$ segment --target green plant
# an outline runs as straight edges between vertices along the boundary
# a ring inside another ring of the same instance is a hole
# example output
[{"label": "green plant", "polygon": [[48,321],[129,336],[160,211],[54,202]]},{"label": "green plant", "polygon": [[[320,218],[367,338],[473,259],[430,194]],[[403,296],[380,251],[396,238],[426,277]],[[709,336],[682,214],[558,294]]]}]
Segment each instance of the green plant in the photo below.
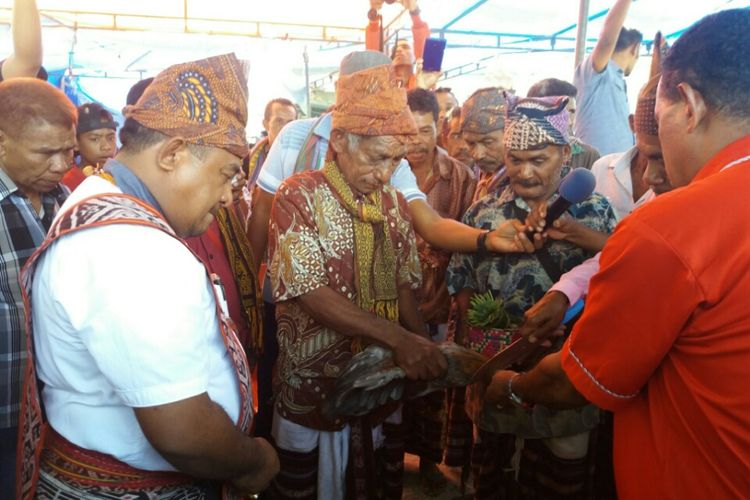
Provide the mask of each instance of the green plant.
[{"label": "green plant", "polygon": [[467,323],[472,326],[482,329],[504,329],[515,328],[519,323],[506,312],[503,300],[500,298],[495,298],[490,290],[483,294],[475,294],[470,300],[470,306],[467,312]]}]

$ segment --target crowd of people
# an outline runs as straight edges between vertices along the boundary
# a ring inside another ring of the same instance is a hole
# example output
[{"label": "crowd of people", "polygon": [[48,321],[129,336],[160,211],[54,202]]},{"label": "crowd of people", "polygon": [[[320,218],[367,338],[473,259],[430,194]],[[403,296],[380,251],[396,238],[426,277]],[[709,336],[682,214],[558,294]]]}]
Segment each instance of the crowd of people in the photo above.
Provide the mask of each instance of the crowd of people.
[{"label": "crowd of people", "polygon": [[[0,498],[305,499],[401,499],[405,452],[419,456],[420,486],[428,499],[446,487],[441,464],[459,468],[475,499],[745,498],[750,495],[750,399],[743,385],[750,375],[750,314],[744,304],[750,290],[750,256],[743,182],[750,182],[750,66],[741,62],[750,28],[749,9],[725,10],[702,18],[668,47],[659,33],[654,37],[650,72],[631,115],[625,85],[641,51],[642,33],[624,26],[632,0],[614,0],[594,49],[576,69],[572,82],[547,77],[523,95],[497,86],[477,89],[463,104],[418,65],[429,30],[415,0],[400,0],[413,18],[413,38],[384,53],[377,18],[383,0],[372,0],[365,49],[349,53],[340,63],[334,105],[319,117],[300,119],[296,103],[280,97],[267,103],[262,124],[268,135],[251,147],[246,140],[248,91],[246,65],[231,53],[173,65],[129,90],[121,124],[98,102],[75,107],[62,92],[45,81],[39,17],[34,0],[14,0],[13,53],[0,63],[0,310],[3,326],[0,347]],[[387,348],[408,383],[445,378],[455,360],[438,347],[446,341],[488,356],[514,340],[532,345],[531,354],[472,383],[408,399],[383,399],[367,415],[348,416],[329,411],[338,383],[358,354],[372,344]],[[551,222],[547,217],[564,177],[578,168],[591,171],[595,192]],[[475,323],[482,300],[508,319],[505,326]],[[563,326],[567,311],[584,300],[581,316]]]}]

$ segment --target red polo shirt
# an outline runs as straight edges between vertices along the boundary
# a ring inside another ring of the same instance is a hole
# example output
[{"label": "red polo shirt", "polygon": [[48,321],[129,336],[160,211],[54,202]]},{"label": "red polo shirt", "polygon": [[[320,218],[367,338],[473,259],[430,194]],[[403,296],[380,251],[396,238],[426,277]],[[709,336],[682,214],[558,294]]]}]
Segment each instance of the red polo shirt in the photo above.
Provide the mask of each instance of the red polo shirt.
[{"label": "red polo shirt", "polygon": [[622,221],[601,255],[601,272],[592,279],[587,308],[562,351],[562,366],[575,387],[590,401],[615,413],[615,475],[620,499],[747,498],[750,494],[750,205],[747,192],[750,185],[750,135],[726,147],[704,167],[689,186],[661,196]]}]

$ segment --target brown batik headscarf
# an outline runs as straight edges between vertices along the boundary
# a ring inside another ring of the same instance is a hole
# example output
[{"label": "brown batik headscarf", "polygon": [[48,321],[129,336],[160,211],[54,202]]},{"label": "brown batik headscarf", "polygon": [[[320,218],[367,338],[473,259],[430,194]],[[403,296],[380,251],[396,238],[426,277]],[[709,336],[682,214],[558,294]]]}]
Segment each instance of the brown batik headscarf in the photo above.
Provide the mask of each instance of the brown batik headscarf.
[{"label": "brown batik headscarf", "polygon": [[481,134],[487,134],[505,128],[505,115],[506,99],[502,89],[495,87],[490,87],[478,90],[467,100],[461,108],[460,129],[463,132],[467,132]]},{"label": "brown batik headscarf", "polygon": [[363,136],[393,136],[405,142],[417,134],[417,127],[408,107],[405,89],[399,87],[392,66],[382,65],[345,75],[341,75],[336,86],[336,102],[332,114],[332,129],[340,129],[352,134]]},{"label": "brown batik headscarf", "polygon": [[[356,277],[358,304],[361,308],[392,321],[398,321],[396,254],[385,219],[381,189],[357,200],[335,161],[330,161],[323,169],[324,175],[340,202],[353,217],[354,227]],[[417,127],[407,104],[406,91],[399,87],[391,66],[379,66],[342,76],[337,83],[336,102],[333,112],[333,128],[352,134],[364,136],[394,136],[405,143],[416,135]]]},{"label": "brown batik headscarf", "polygon": [[191,144],[216,147],[226,150],[241,158],[248,154],[248,145],[245,134],[247,119],[247,83],[245,67],[234,54],[226,54],[205,59],[171,66],[157,75],[134,106],[126,106],[124,113],[127,118],[131,118],[146,127],[163,133],[171,137],[182,136]]}]

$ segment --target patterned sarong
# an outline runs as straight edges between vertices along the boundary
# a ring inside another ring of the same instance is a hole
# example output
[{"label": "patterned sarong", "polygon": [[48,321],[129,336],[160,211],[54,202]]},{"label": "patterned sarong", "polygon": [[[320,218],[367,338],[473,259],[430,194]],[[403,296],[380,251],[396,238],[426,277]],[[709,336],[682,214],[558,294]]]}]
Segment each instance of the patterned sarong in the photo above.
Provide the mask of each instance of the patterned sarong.
[{"label": "patterned sarong", "polygon": [[143,471],[135,469],[107,455],[81,448],[69,442],[50,427],[47,432],[41,459],[39,480],[36,490],[36,499],[56,499],[99,498],[103,499],[142,498],[165,500],[203,500],[207,498],[207,489],[197,484],[193,478],[180,473]]},{"label": "patterned sarong", "polygon": [[[33,499],[40,475],[40,461],[45,447],[42,471],[46,498],[72,499],[85,497],[87,491],[78,488],[77,483],[67,481],[73,476],[98,490],[96,498],[154,498],[158,499],[191,498],[183,496],[175,497],[175,476],[150,476],[148,484],[132,483],[131,468],[113,458],[79,449],[71,455],[72,449],[53,436],[54,431],[44,419],[34,366],[31,315],[31,291],[35,267],[41,255],[58,239],[81,230],[115,224],[140,225],[161,231],[184,243],[156,210],[136,198],[121,193],[109,193],[86,198],[71,207],[54,222],[43,244],[27,262],[21,274],[27,322],[27,345],[30,352],[22,403],[19,442],[17,495],[21,500]],[[249,431],[252,418],[252,398],[249,367],[243,348],[236,335],[232,321],[222,310],[215,290],[212,285],[222,337],[235,367],[239,383],[241,404],[238,426],[244,433]],[[238,494],[225,486],[223,494],[226,499],[237,498]],[[132,484],[146,488],[134,497],[129,489]],[[158,496],[147,496],[148,487],[160,491]],[[57,487],[67,490],[54,493]],[[178,490],[184,491],[185,486],[177,486]],[[55,445],[51,448],[46,448],[49,442]],[[84,453],[87,459],[80,460]]]}]

